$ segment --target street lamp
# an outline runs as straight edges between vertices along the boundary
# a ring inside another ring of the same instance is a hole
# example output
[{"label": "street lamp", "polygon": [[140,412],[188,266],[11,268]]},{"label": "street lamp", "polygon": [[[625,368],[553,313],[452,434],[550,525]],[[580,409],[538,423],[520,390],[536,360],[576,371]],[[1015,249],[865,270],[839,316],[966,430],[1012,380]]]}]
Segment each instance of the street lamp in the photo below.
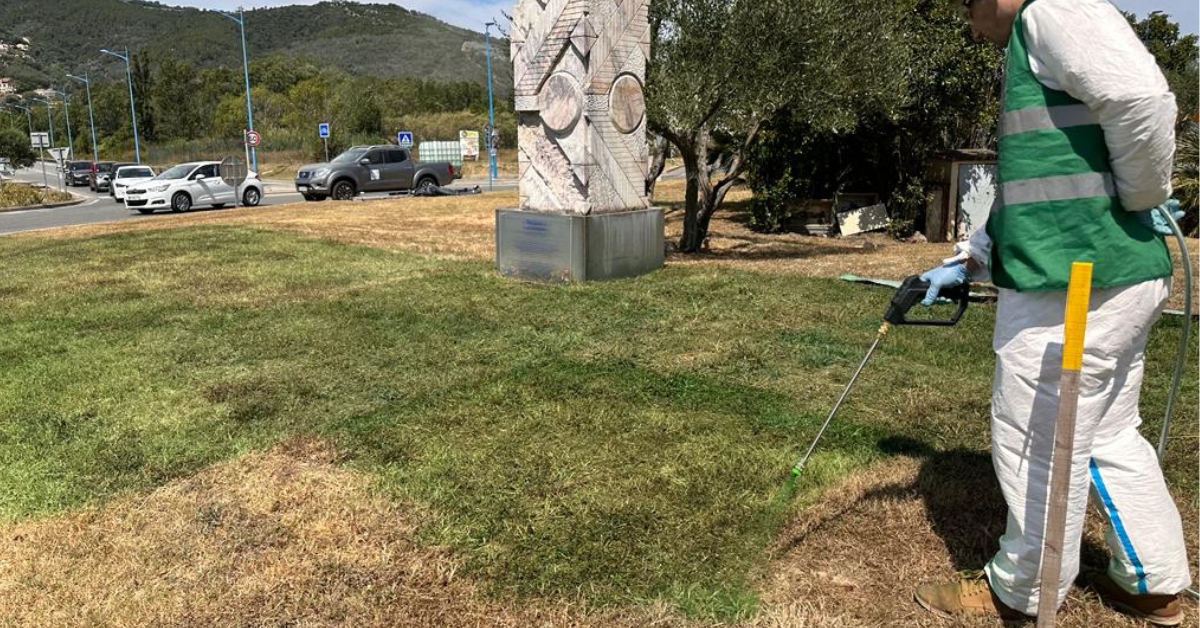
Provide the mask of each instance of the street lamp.
[{"label": "street lamp", "polygon": [[32,143],[32,139],[33,129],[31,119],[30,108],[17,104],[13,103],[11,106],[15,107],[22,110],[26,113],[30,137]]},{"label": "street lamp", "polygon": [[68,74],[67,77],[84,83],[86,88],[87,93],[89,117],[89,123],[91,131],[91,135],[93,152],[93,163],[98,162],[98,153],[95,132],[94,120],[90,90],[90,81],[86,72],[83,78]]},{"label": "street lamp", "polygon": [[[248,59],[245,35],[244,14],[243,8],[239,7],[237,16],[216,9],[217,13],[232,20],[238,24],[240,29],[243,57],[244,76],[248,123],[248,131],[254,131],[250,86],[248,68]],[[250,149],[252,165],[251,169],[256,172],[258,171],[256,147],[251,146]]]},{"label": "street lamp", "polygon": [[131,111],[135,148],[135,161],[140,165],[140,151],[134,96],[131,73],[129,53],[127,49],[124,50],[124,54],[113,52],[106,49],[100,49],[101,53],[116,57],[124,61],[127,69],[127,78],[129,89]]},{"label": "street lamp", "polygon": [[[51,151],[51,157],[53,158],[54,141],[53,124],[50,108],[51,109],[52,104],[51,100],[34,98],[32,100],[45,103],[47,108],[47,116],[49,124],[49,135]],[[59,176],[60,190],[62,189],[61,171],[57,167],[57,160],[55,160],[56,164],[56,172]],[[46,183],[45,162],[43,161],[41,165],[43,172],[43,179],[44,185],[48,185]]]},{"label": "street lamp", "polygon": [[47,99],[33,98],[31,100],[44,103],[46,106],[47,116],[49,128],[49,139],[52,150],[55,144],[53,122],[51,113],[52,101]]},{"label": "street lamp", "polygon": [[65,92],[56,90],[49,90],[53,93],[56,93],[60,95],[64,104],[66,122],[68,134],[68,153],[71,158],[74,158],[73,147],[73,136],[70,123],[69,100]]},{"label": "street lamp", "polygon": [[[26,113],[28,127],[31,146],[33,141],[33,130],[31,118],[31,111],[29,107],[13,103],[12,106],[22,110]],[[46,180],[45,169],[43,163],[43,182],[44,186],[48,187]],[[40,148],[39,150],[39,156],[40,154]]]},{"label": "street lamp", "polygon": [[489,152],[489,190],[492,190],[493,182],[497,177],[497,158],[494,138],[497,134],[495,130],[492,77],[490,46],[490,27],[499,25],[494,21],[489,21],[485,26],[485,43],[487,62],[488,88],[489,129],[486,141]]}]

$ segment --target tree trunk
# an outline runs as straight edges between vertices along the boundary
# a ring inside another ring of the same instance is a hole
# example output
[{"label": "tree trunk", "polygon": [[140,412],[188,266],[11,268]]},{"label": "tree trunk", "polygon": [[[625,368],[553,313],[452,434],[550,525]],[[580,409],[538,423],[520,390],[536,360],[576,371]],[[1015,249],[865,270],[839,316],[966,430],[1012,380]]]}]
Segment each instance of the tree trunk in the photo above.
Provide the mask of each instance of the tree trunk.
[{"label": "tree trunk", "polygon": [[651,153],[651,159],[645,183],[645,191],[647,198],[652,198],[657,181],[663,172],[670,145],[665,137],[657,136],[652,140],[650,149]]},{"label": "tree trunk", "polygon": [[690,137],[678,147],[684,162],[686,181],[684,227],[679,244],[680,251],[687,253],[695,253],[701,251],[705,242],[712,214],[715,208],[716,195],[711,181],[708,154],[710,139],[709,129],[703,127],[694,131]]}]

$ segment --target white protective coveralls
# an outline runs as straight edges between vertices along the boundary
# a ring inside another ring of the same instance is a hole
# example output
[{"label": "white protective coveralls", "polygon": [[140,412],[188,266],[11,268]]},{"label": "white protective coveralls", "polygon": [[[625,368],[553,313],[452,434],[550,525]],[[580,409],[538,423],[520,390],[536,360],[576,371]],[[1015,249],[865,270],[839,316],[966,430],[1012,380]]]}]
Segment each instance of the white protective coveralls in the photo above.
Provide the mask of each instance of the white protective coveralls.
[{"label": "white protective coveralls", "polygon": [[[1162,278],[1122,287],[1093,290],[1088,317],[1059,598],[1064,598],[1079,569],[1079,553],[1089,485],[1096,504],[1109,519],[1107,538],[1113,558],[1108,569],[1114,581],[1133,594],[1175,594],[1192,584],[1179,514],[1165,484],[1154,449],[1139,433],[1139,395],[1144,368],[1143,354],[1150,329],[1160,315],[1168,295],[1169,279]],[[1168,199],[1174,147],[1175,101],[1157,64],[1108,0],[1038,0],[1026,9],[1024,20],[1030,63],[1037,80],[1049,88],[1064,91],[1087,105],[1096,114],[1105,136],[1121,206],[1132,211],[1152,208]],[[1023,292],[1000,290],[993,346],[996,354],[992,410],[992,458],[1009,510],[1006,533],[1000,538],[1000,549],[986,568],[993,590],[1007,606],[1034,616],[1037,610],[1039,574],[1061,366],[1065,291]],[[992,247],[988,234],[981,228],[957,250],[987,268]]]}]

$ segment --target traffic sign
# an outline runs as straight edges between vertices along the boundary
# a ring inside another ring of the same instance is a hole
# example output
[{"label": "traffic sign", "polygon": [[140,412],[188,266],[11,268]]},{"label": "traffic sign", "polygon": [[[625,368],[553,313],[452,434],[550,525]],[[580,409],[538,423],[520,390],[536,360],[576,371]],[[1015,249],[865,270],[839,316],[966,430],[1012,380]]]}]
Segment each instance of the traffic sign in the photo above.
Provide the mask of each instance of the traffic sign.
[{"label": "traffic sign", "polygon": [[236,189],[236,188],[247,179],[248,171],[245,161],[238,157],[231,156],[223,159],[220,164],[219,169],[219,173],[222,180],[225,184]]},{"label": "traffic sign", "polygon": [[397,144],[402,147],[407,148],[411,148],[413,145],[413,133],[408,131],[399,131],[397,134]]},{"label": "traffic sign", "polygon": [[253,147],[260,145],[262,139],[261,134],[256,131],[252,130],[247,130],[245,136],[246,144]]},{"label": "traffic sign", "polygon": [[35,132],[30,134],[31,144],[33,148],[46,148],[50,146],[49,141],[49,134],[45,132]]},{"label": "traffic sign", "polygon": [[322,138],[330,138],[330,123],[320,123],[318,126],[319,136]]}]

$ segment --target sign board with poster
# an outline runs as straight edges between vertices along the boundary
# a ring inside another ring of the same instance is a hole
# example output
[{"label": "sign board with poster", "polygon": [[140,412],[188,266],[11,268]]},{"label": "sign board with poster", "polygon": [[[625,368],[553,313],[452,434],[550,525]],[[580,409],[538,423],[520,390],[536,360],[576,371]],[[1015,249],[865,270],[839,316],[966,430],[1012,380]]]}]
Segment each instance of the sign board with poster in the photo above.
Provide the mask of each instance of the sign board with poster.
[{"label": "sign board with poster", "polygon": [[480,147],[479,141],[480,135],[478,131],[465,131],[460,131],[460,137],[461,155],[464,160],[469,159],[477,161],[479,157]]}]

